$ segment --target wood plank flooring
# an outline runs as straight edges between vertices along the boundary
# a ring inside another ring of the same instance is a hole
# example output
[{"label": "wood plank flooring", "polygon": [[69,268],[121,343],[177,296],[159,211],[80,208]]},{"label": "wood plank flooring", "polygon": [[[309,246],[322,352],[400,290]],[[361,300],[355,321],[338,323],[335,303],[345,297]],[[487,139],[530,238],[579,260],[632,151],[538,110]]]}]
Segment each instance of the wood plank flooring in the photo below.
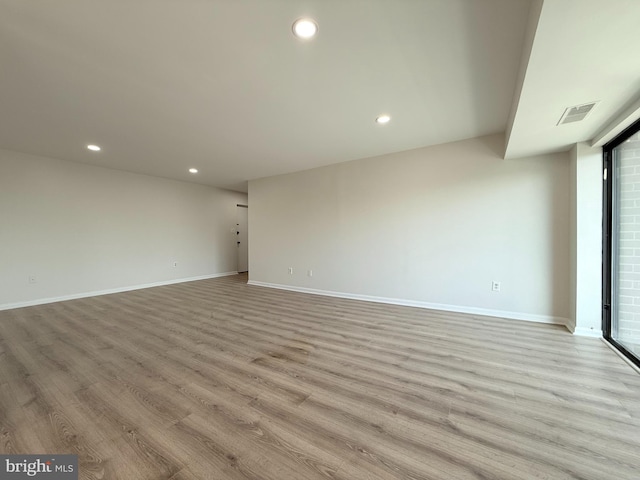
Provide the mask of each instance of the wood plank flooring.
[{"label": "wood plank flooring", "polygon": [[640,376],[597,339],[574,337],[562,327],[307,295],[246,285],[246,276],[240,275],[0,312],[0,453],[78,453],[81,479],[156,479],[375,480],[408,479],[640,479]]}]

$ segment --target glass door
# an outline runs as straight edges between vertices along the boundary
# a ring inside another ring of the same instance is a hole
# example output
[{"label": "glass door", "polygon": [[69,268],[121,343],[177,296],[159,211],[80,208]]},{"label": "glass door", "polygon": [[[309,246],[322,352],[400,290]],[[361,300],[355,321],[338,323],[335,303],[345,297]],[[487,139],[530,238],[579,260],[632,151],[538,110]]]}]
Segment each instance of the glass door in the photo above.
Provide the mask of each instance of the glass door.
[{"label": "glass door", "polygon": [[635,363],[640,365],[640,122],[637,122],[604,147],[605,163],[605,195],[604,296],[604,336]]}]

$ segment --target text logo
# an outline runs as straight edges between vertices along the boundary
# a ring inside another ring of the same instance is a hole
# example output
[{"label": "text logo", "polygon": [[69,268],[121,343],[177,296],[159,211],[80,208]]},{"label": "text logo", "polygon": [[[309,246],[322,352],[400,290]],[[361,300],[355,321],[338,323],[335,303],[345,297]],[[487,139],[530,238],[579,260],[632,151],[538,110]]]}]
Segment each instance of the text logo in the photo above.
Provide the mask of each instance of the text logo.
[{"label": "text logo", "polygon": [[53,480],[78,480],[78,459],[77,455],[0,455],[0,480],[40,479]]}]

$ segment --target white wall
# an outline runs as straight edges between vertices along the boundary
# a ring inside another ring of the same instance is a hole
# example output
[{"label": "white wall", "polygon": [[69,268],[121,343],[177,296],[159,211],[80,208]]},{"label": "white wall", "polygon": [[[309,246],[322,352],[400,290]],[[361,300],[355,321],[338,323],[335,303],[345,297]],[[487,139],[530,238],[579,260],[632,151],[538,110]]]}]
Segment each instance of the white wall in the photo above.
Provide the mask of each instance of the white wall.
[{"label": "white wall", "polygon": [[570,260],[569,264],[570,272],[570,288],[569,292],[570,304],[569,321],[567,326],[570,331],[575,332],[577,310],[578,288],[577,270],[578,258],[578,250],[577,246],[578,238],[577,211],[578,213],[577,196],[578,187],[577,182],[577,143],[569,152],[570,158],[569,190],[570,196]]},{"label": "white wall", "polygon": [[[565,153],[508,161],[501,159],[504,140],[502,134],[349,162],[302,172],[256,180],[249,183],[250,263],[250,283],[351,295],[383,298],[387,301],[524,319],[566,323],[569,316],[569,155]],[[492,279],[502,282],[502,292],[491,291]],[[288,275],[288,267],[294,267],[294,275]],[[313,277],[306,276],[309,269],[313,269]]]},{"label": "white wall", "polygon": [[602,336],[602,224],[603,180],[602,147],[592,148],[584,142],[574,146],[570,153],[571,185],[571,216],[572,220],[571,231],[571,301],[569,329],[578,335],[593,336]]},{"label": "white wall", "polygon": [[[247,195],[199,185],[124,172],[60,160],[38,157],[0,150],[0,308],[39,302],[48,299],[73,296],[212,275],[236,271],[235,223],[237,203],[246,203]],[[36,276],[37,283],[29,284],[30,275]]]}]

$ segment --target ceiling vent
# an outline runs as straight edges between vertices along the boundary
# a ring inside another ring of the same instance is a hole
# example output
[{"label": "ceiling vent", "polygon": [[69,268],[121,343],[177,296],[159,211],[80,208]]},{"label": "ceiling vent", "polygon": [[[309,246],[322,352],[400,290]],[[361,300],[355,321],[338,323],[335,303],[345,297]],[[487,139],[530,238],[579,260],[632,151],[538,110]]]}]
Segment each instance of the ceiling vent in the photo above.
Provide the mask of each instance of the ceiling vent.
[{"label": "ceiling vent", "polygon": [[564,112],[557,125],[559,125],[577,122],[584,120],[589,114],[598,102],[593,102],[566,108]]}]

